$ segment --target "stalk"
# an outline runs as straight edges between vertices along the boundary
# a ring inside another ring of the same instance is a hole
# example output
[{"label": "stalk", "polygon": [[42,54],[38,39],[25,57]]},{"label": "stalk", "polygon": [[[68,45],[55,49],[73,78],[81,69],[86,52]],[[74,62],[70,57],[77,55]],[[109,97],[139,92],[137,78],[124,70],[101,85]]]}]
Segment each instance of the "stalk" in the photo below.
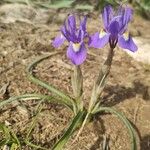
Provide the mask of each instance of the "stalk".
[{"label": "stalk", "polygon": [[110,48],[108,53],[107,58],[104,63],[100,70],[98,77],[94,84],[91,97],[91,100],[90,100],[88,112],[90,113],[95,105],[98,103],[98,99],[101,95],[103,91],[106,84],[105,84],[107,79],[110,72],[111,67],[114,54],[114,48]]},{"label": "stalk", "polygon": [[[91,99],[89,105],[88,111],[84,120],[81,127],[76,136],[73,142],[75,142],[78,138],[83,130],[83,129],[89,118],[92,111],[95,107],[98,108],[99,104],[98,99],[103,91],[103,88],[104,90],[106,80],[110,72],[111,67],[114,54],[114,48],[110,48],[108,53],[107,58],[104,63],[101,69],[100,70],[98,77],[95,83],[94,84],[92,92]],[[97,104],[98,102],[98,106]]]},{"label": "stalk", "polygon": [[71,79],[73,92],[77,105],[79,110],[83,110],[82,93],[83,95],[83,77],[82,72],[80,66],[78,66],[74,65],[73,71]]}]

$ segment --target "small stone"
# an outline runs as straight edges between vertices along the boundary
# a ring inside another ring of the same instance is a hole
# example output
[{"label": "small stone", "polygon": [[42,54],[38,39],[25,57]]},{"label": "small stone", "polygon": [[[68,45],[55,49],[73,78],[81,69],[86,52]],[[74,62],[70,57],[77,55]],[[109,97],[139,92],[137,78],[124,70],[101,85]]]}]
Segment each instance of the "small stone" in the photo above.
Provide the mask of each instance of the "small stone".
[{"label": "small stone", "polygon": [[3,150],[10,150],[10,148],[6,145],[4,145]]},{"label": "small stone", "polygon": [[11,123],[9,121],[5,120],[5,125],[7,126],[11,126]]}]

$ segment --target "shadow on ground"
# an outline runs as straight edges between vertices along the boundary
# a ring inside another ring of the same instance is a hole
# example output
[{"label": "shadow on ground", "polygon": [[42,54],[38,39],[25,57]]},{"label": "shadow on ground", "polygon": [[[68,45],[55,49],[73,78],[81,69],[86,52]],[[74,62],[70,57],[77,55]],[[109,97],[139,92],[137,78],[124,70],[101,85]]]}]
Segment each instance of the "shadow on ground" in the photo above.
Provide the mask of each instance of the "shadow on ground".
[{"label": "shadow on ground", "polygon": [[[119,103],[127,99],[136,97],[137,94],[141,95],[142,99],[146,101],[150,100],[150,96],[148,90],[149,87],[145,85],[139,81],[135,81],[134,83],[133,81],[133,87],[127,87],[118,85],[114,86],[109,86],[105,88],[105,92],[107,93],[103,98],[102,104],[105,106],[111,107],[114,106]],[[100,116],[100,114],[97,114],[96,117],[98,119],[94,119],[98,121],[95,121],[94,124],[94,132],[98,135],[98,139],[97,140],[94,144],[90,149],[91,150],[93,150],[98,149],[103,147],[104,139],[105,131],[106,131],[104,123]],[[142,138],[139,130],[131,121],[131,123],[136,131],[138,136],[140,140],[140,144],[141,150],[150,150],[150,135],[147,135],[143,137]],[[105,145],[109,146],[109,140],[111,140],[108,135],[106,140],[107,144]]]},{"label": "shadow on ground", "polygon": [[95,142],[91,147],[90,150],[103,149],[107,149],[109,150],[109,142],[110,138],[109,135],[105,135],[105,131],[106,131],[104,124],[104,122],[100,117],[100,115],[96,115],[96,116],[93,121],[94,125],[94,132],[97,134],[98,138]]},{"label": "shadow on ground", "polygon": [[150,150],[150,135],[144,135],[146,136],[142,137],[140,144],[141,146],[141,150]]},{"label": "shadow on ground", "polygon": [[144,100],[150,100],[150,96],[148,90],[149,92],[149,87],[145,85],[139,81],[135,81],[134,83],[133,81],[133,87],[131,88],[132,87],[127,87],[118,85],[114,86],[108,86],[105,88],[105,92],[107,93],[103,98],[102,103],[103,105],[108,106],[110,107],[115,105],[123,101],[124,100],[134,97],[136,97],[136,94],[140,94]]}]

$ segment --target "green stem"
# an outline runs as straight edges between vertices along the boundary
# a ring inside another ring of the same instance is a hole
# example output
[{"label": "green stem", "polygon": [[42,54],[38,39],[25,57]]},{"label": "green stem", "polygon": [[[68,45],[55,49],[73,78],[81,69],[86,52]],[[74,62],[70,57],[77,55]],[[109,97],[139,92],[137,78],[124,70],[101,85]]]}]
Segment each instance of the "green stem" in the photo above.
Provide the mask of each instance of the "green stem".
[{"label": "green stem", "polygon": [[131,141],[131,150],[136,150],[137,149],[137,145],[135,132],[131,124],[125,116],[114,109],[107,107],[101,107],[94,112],[92,113],[94,114],[105,111],[105,112],[109,112],[116,115],[124,124],[127,128],[130,135]]},{"label": "green stem", "polygon": [[103,91],[106,84],[106,81],[108,76],[110,72],[111,67],[114,54],[114,49],[110,48],[108,53],[107,58],[104,63],[99,72],[98,78],[97,79],[94,84],[92,91],[91,99],[90,100],[88,112],[90,113],[95,105],[97,104],[98,100],[98,99],[101,95]]},{"label": "green stem", "polygon": [[82,112],[83,108],[83,103],[82,99],[83,93],[83,79],[82,72],[80,66],[78,66],[74,65],[72,76],[71,78],[72,84],[73,93],[77,104],[78,110],[81,110]]}]

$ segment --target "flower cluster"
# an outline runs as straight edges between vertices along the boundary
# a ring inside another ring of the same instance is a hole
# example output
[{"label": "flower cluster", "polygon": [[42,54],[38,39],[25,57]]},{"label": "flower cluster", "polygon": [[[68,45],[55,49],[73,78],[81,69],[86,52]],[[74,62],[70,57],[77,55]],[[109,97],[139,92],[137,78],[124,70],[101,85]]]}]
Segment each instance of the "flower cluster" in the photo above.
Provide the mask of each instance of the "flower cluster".
[{"label": "flower cluster", "polygon": [[128,24],[131,20],[133,12],[132,11],[129,7],[119,7],[118,12],[115,12],[112,7],[109,5],[104,8],[104,9],[102,13],[102,20],[103,18],[104,27],[100,32],[96,32],[93,36],[89,36],[86,30],[86,26],[87,18],[86,16],[81,20],[78,29],[76,23],[76,19],[74,15],[69,15],[63,26],[61,28],[61,34],[54,39],[53,44],[54,47],[58,47],[62,45],[66,39],[69,43],[69,44],[67,52],[67,56],[71,61],[74,65],[78,65],[82,64],[85,60],[87,55],[87,50],[84,41],[84,37],[88,37],[89,41],[87,46],[97,48],[103,48],[108,42],[110,46],[110,48],[114,49],[118,43],[119,47],[124,48],[122,49],[127,49],[133,52],[137,51],[137,47],[132,38],[130,34],[126,35]]}]

